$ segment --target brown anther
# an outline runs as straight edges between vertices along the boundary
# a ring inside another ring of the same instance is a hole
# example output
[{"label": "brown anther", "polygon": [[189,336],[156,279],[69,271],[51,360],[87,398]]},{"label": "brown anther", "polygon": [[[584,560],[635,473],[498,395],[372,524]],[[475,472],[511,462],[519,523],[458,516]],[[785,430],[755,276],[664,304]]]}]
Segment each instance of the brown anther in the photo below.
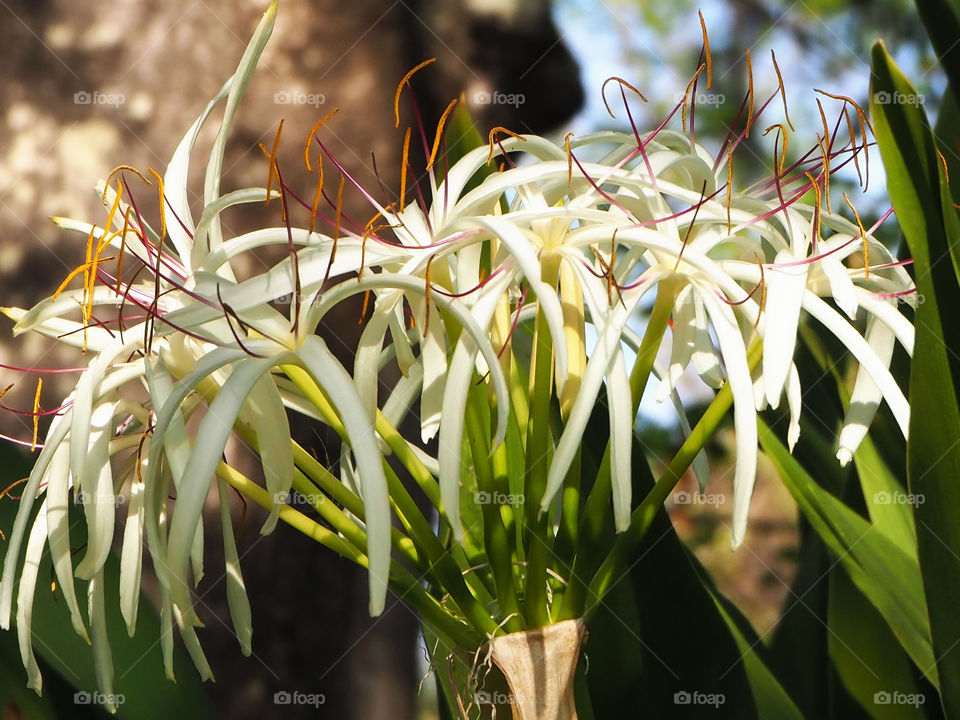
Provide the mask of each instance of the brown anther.
[{"label": "brown anther", "polygon": [[526,141],[526,138],[502,126],[497,126],[490,130],[488,137],[488,142],[490,149],[487,162],[488,164],[493,160],[495,149],[495,144],[499,146],[503,149],[500,145],[500,141],[494,138],[498,134],[505,134],[511,137],[516,138],[524,142]]},{"label": "brown anther", "polygon": [[448,105],[442,114],[439,121],[430,155],[425,169],[430,170],[434,164],[443,136],[444,126],[450,114],[458,102],[458,99],[454,98]]},{"label": "brown anther", "polygon": [[698,14],[701,27],[704,47],[704,53],[706,62],[707,74],[707,90],[711,89],[712,81],[712,61],[707,30],[704,18],[702,12],[698,10]]},{"label": "brown anther", "polygon": [[309,160],[309,150],[313,140],[318,130],[334,115],[339,111],[339,108],[335,108],[313,125],[308,134],[304,147],[304,159],[306,168],[308,172],[312,172]]},{"label": "brown anther", "polygon": [[643,102],[647,102],[647,98],[633,85],[622,78],[615,76],[611,76],[605,80],[601,88],[601,95],[606,108],[611,117],[615,117],[605,96],[605,90],[608,83],[613,82],[619,83],[622,87],[626,87],[636,94]]},{"label": "brown anther", "polygon": [[395,118],[395,128],[399,128],[400,121],[399,110],[399,102],[403,87],[407,84],[413,75],[421,69],[435,62],[438,59],[434,57],[420,63],[413,68],[401,79],[396,88],[394,104]]}]

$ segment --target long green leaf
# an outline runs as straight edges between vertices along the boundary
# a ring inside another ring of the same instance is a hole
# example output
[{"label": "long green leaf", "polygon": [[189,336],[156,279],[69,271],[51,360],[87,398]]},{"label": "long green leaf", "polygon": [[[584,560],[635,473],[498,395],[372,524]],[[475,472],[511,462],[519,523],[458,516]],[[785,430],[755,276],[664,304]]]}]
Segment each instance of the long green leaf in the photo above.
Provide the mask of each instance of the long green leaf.
[{"label": "long green leaf", "polygon": [[871,524],[817,484],[762,419],[758,419],[761,445],[811,525],[849,574],[852,580],[883,616],[902,645],[920,669],[936,685],[935,663],[926,612],[922,580],[918,564]]},{"label": "long green leaf", "polygon": [[960,407],[957,382],[960,372],[960,325],[942,316],[960,306],[960,289],[954,269],[960,259],[960,227],[926,115],[918,104],[879,103],[882,92],[892,97],[917,96],[913,87],[896,66],[881,43],[876,44],[872,54],[873,84],[871,111],[875,132],[888,179],[888,190],[912,255],[919,298],[923,299],[915,314],[916,343],[911,372],[910,398],[912,410],[908,448],[908,479],[910,492],[923,501],[914,507],[920,561],[927,598],[933,647],[937,660],[937,670],[942,681],[941,697],[946,716],[960,719],[960,566],[960,447]]}]

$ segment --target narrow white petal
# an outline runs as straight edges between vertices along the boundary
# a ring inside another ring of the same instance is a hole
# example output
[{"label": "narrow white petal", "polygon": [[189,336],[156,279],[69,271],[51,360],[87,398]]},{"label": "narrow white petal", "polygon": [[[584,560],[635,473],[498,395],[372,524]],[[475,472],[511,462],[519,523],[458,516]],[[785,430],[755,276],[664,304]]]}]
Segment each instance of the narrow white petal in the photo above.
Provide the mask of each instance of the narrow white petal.
[{"label": "narrow white petal", "polygon": [[758,434],[752,388],[752,382],[744,342],[732,310],[713,296],[711,289],[701,291],[697,289],[710,316],[717,336],[733,395],[735,433],[737,449],[736,466],[734,480],[734,495],[732,547],[736,548],[742,543],[746,530],[749,506],[755,480],[756,471]]},{"label": "narrow white petal", "polygon": [[142,483],[135,481],[131,484],[121,550],[119,592],[121,611],[127,627],[128,634],[131,638],[135,633],[140,594],[144,508],[144,488]]},{"label": "narrow white petal", "polygon": [[807,280],[808,263],[787,265],[796,262],[797,258],[787,252],[777,254],[776,266],[767,268],[765,275],[766,281],[766,300],[764,314],[763,370],[766,398],[772,408],[776,409],[785,386],[794,354],[800,312]]},{"label": "narrow white petal", "polygon": [[908,435],[910,412],[909,403],[890,372],[886,363],[853,326],[816,295],[808,291],[804,297],[803,306],[806,311],[820,322],[840,340],[854,356],[881,390],[882,396],[892,411],[904,437]]},{"label": "narrow white petal", "polygon": [[296,356],[323,389],[343,422],[353,454],[357,461],[361,495],[364,503],[368,544],[370,599],[369,607],[371,615],[379,615],[384,609],[390,567],[391,527],[389,499],[386,479],[382,465],[382,457],[377,448],[375,431],[364,411],[350,377],[319,337],[313,335],[306,337]]},{"label": "narrow white petal", "polygon": [[41,506],[28,538],[23,567],[21,574],[17,600],[16,620],[18,640],[22,661],[27,673],[27,685],[40,695],[42,687],[42,677],[32,648],[32,624],[34,593],[47,530],[46,521],[46,501]]},{"label": "narrow white petal", "polygon": [[235,364],[233,371],[211,404],[196,433],[196,440],[185,469],[183,481],[177,491],[177,498],[171,518],[166,559],[172,600],[189,624],[194,620],[187,577],[187,565],[191,549],[200,525],[203,508],[214,474],[241,408],[255,382],[275,364],[284,361],[282,357],[259,359],[249,358]]},{"label": "narrow white petal", "polygon": [[115,403],[106,402],[96,406],[90,418],[90,442],[77,485],[77,501],[82,504],[87,523],[87,541],[85,555],[74,571],[78,578],[89,579],[102,570],[112,547],[117,498],[114,492],[113,478],[108,445],[113,434],[113,422]]},{"label": "narrow white petal", "polygon": [[248,404],[243,408],[242,417],[251,423],[255,431],[266,488],[274,503],[271,513],[261,529],[261,534],[268,534],[274,529],[283,503],[293,484],[295,469],[289,422],[278,389],[269,373],[265,373],[254,385],[248,396]]},{"label": "narrow white petal", "polygon": [[[844,418],[844,423],[839,435],[839,445],[837,457],[843,467],[847,465],[866,435],[883,397],[881,390],[862,364],[858,369],[848,408]],[[875,318],[869,318],[865,335],[866,340],[884,365],[888,366],[892,358],[896,339],[894,332],[883,322]]]},{"label": "narrow white petal", "polygon": [[116,712],[115,696],[113,690],[114,668],[107,627],[104,591],[104,579],[102,569],[88,581],[88,612],[90,619],[95,673],[99,690],[105,697],[107,701],[104,706],[111,714]]},{"label": "narrow white petal", "polygon": [[218,477],[217,484],[224,550],[226,589],[229,609],[233,626],[243,654],[248,657],[251,653],[252,631],[252,617],[250,605],[242,575],[230,511],[228,492],[226,483]]}]

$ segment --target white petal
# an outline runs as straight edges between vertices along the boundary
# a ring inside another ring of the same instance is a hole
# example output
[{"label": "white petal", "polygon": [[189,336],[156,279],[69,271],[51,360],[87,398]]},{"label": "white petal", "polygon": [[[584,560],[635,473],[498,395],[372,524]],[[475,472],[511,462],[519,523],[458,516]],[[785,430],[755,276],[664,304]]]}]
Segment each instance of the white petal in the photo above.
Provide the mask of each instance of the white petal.
[{"label": "white petal", "polygon": [[305,338],[297,354],[300,361],[323,389],[342,420],[357,464],[361,495],[364,502],[369,561],[370,615],[379,615],[384,609],[390,567],[391,527],[389,499],[387,485],[382,465],[382,457],[378,451],[374,429],[365,413],[350,377],[318,336],[311,335]]},{"label": "white petal", "polygon": [[218,477],[217,482],[220,514],[224,547],[225,573],[227,597],[232,623],[243,654],[248,657],[251,653],[252,629],[252,614],[241,570],[230,511],[227,484]]},{"label": "white petal", "polygon": [[[837,457],[843,467],[847,465],[866,435],[875,415],[883,396],[881,390],[862,364],[858,369],[848,408],[844,418],[844,423],[839,435],[839,446]],[[869,318],[865,338],[881,362],[888,366],[892,357],[896,339],[893,331],[877,318]]]},{"label": "white petal", "polygon": [[32,621],[34,596],[39,567],[42,556],[47,529],[46,522],[46,502],[44,502],[31,529],[26,548],[25,557],[18,590],[16,619],[18,640],[22,661],[27,673],[28,686],[40,694],[42,687],[42,677],[32,647]]},{"label": "white petal", "polygon": [[128,635],[132,638],[135,632],[140,594],[141,577],[144,506],[143,500],[144,488],[142,483],[134,481],[131,485],[123,538],[121,549],[119,591],[121,611],[127,627]]},{"label": "white petal", "polygon": [[796,262],[797,258],[787,252],[777,254],[776,266],[767,268],[765,275],[766,281],[766,300],[764,314],[763,370],[766,398],[772,408],[776,409],[787,380],[795,348],[799,317],[807,279],[808,263],[788,264]]},{"label": "white petal", "polygon": [[737,449],[736,466],[734,480],[734,495],[732,547],[736,548],[742,543],[746,530],[749,506],[755,480],[758,436],[751,377],[744,342],[731,308],[712,296],[712,290],[697,289],[711,318],[717,336],[733,395],[735,433]]}]

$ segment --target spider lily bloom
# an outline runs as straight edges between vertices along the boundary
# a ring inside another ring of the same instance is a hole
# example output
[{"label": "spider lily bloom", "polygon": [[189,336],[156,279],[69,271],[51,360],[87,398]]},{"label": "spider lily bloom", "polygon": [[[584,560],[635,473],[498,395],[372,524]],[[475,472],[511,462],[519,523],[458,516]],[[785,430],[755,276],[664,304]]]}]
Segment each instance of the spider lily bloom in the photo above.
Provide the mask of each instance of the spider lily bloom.
[{"label": "spider lily bloom", "polygon": [[[329,238],[285,227],[269,228],[228,240],[222,237],[218,215],[233,205],[267,200],[271,191],[255,188],[219,195],[219,176],[230,121],[273,24],[276,8],[272,5],[261,22],[237,70],[181,141],[163,178],[154,174],[163,210],[159,232],[141,218],[124,172],[114,188],[109,181],[97,187],[110,216],[104,227],[58,218],[60,226],[87,235],[87,262],[75,274],[84,278],[82,290],[61,290],[29,311],[5,309],[17,323],[15,331],[43,333],[94,355],[51,425],[25,488],[6,553],[0,590],[0,625],[8,628],[25,537],[29,534],[16,604],[20,644],[31,687],[40,690],[41,678],[30,645],[30,619],[37,565],[45,543],[49,544],[56,576],[78,634],[89,637],[74,589],[74,575],[88,581],[89,617],[99,680],[105,693],[112,696],[112,667],[105,633],[103,568],[113,541],[117,500],[130,485],[121,555],[120,602],[130,634],[134,632],[140,583],[142,540],[144,534],[161,585],[161,616],[166,672],[172,677],[172,625],[175,621],[194,661],[204,678],[212,676],[196,637],[190,589],[203,574],[203,506],[234,424],[246,425],[261,457],[266,487],[275,504],[263,532],[272,530],[294,478],[294,462],[285,403],[297,402],[271,378],[279,365],[300,366],[322,392],[339,417],[356,461],[365,511],[372,614],[383,609],[390,562],[390,513],[386,481],[372,424],[364,413],[350,376],[313,331],[263,302],[285,294],[317,292],[324,279],[357,269],[360,241],[342,241],[335,260]],[[227,106],[208,166],[203,215],[195,222],[187,203],[188,160],[202,125],[220,102]],[[250,653],[250,617],[229,512],[223,512],[227,589],[231,613],[242,649]],[[269,242],[289,245],[292,254],[281,267],[238,284],[229,261],[238,254]],[[67,535],[68,492],[71,486],[83,503],[89,541],[80,563],[74,567]],[[132,282],[123,282],[121,258],[115,270],[104,254],[108,249],[140,268]],[[191,441],[185,424],[203,404],[207,409]],[[303,275],[317,280],[300,284],[290,266],[298,264]],[[371,247],[366,254],[372,263],[388,257]],[[40,511],[29,528],[35,500],[41,500]],[[115,318],[103,321],[96,316],[104,309]],[[223,507],[225,484],[218,482]],[[172,511],[166,499],[175,493]],[[69,318],[80,307],[80,320]]]},{"label": "spider lily bloom", "polygon": [[[770,180],[743,192],[731,187],[733,152],[745,135],[731,135],[718,158],[684,134],[660,128],[651,134],[604,132],[572,140],[566,149],[534,136],[511,136],[491,144],[490,157],[525,152],[534,162],[505,168],[468,192],[464,185],[489,161],[486,149],[474,150],[452,167],[429,212],[431,260],[455,267],[461,293],[477,282],[485,249],[491,258],[490,280],[462,298],[489,323],[497,293],[507,316],[518,310],[515,299],[531,289],[527,316],[535,306],[544,312],[555,344],[558,397],[563,397],[568,368],[581,365],[576,344],[565,344],[573,319],[563,314],[564,297],[581,297],[599,340],[575,381],[576,388],[553,456],[541,508],[546,513],[570,468],[600,389],[605,384],[610,418],[614,516],[619,530],[628,524],[630,509],[630,453],[633,418],[624,348],[629,322],[646,293],[656,288],[674,298],[672,353],[658,392],[660,400],[673,393],[678,377],[691,362],[703,380],[715,388],[728,381],[733,392],[737,446],[733,546],[742,542],[756,468],[756,413],[768,404],[775,408],[785,393],[790,412],[789,446],[798,439],[802,392],[793,357],[801,313],[805,311],[848,348],[860,365],[853,401],[840,437],[839,459],[845,462],[861,440],[880,401],[886,400],[905,435],[909,417],[907,401],[888,370],[894,338],[912,353],[913,328],[894,303],[913,301],[914,287],[905,270],[867,228],[824,207],[830,174],[866,151],[854,133],[842,148],[835,133],[822,142],[825,155],[808,154],[791,167],[780,166]],[[446,508],[456,507],[464,404],[470,379],[471,359],[467,359],[447,376],[439,456],[440,480]],[[746,352],[753,341],[763,342],[762,363],[751,373]],[[861,310],[868,316],[865,335],[851,323]],[[423,275],[424,257],[406,269]],[[815,203],[802,202],[807,194],[815,194]],[[832,298],[840,313],[822,298]]]},{"label": "spider lily bloom", "polygon": [[[869,231],[824,207],[831,171],[866,152],[853,130],[846,146],[825,130],[820,155],[809,154],[788,168],[780,157],[772,180],[749,189],[732,188],[732,157],[761,110],[747,109],[747,130],[732,134],[717,157],[695,142],[690,131],[600,132],[558,145],[538,136],[501,133],[436,174],[443,119],[431,147],[422,133],[429,169],[426,196],[406,202],[407,137],[399,200],[383,203],[353,180],[316,135],[323,118],[308,136],[305,162],[316,140],[318,184],[313,203],[296,196],[282,178],[273,149],[267,186],[219,193],[223,152],[231,120],[274,21],[270,8],[234,75],[187,132],[163,176],[153,177],[163,207],[159,231],[146,224],[137,207],[129,170],[98,186],[109,215],[104,227],[60,219],[60,226],[88,237],[82,289],[61,290],[29,311],[8,309],[20,332],[41,332],[94,355],[46,435],[10,538],[0,589],[0,625],[8,626],[18,570],[21,580],[16,603],[21,648],[32,686],[41,687],[30,644],[30,615],[38,560],[46,543],[77,633],[92,636],[103,692],[110,693],[111,671],[104,619],[103,570],[115,529],[114,496],[130,488],[121,553],[120,605],[131,633],[136,620],[143,536],[160,580],[164,657],[170,674],[174,622],[201,674],[211,675],[198,641],[190,588],[203,575],[203,504],[217,478],[231,615],[244,652],[250,648],[250,617],[225,491],[234,471],[220,460],[233,431],[254,447],[262,461],[266,492],[251,482],[242,486],[251,497],[270,497],[264,533],[292,515],[280,499],[316,464],[289,438],[289,410],[332,425],[345,440],[338,479],[319,466],[312,477],[332,497],[319,540],[370,568],[370,612],[382,610],[387,584],[401,568],[423,570],[433,596],[416,576],[407,587],[425,596],[424,611],[455,633],[470,625],[484,638],[510,619],[505,597],[497,597],[501,618],[478,600],[463,578],[472,571],[436,537],[384,457],[392,453],[418,483],[457,540],[471,541],[460,511],[462,482],[510,442],[533,457],[504,459],[500,475],[534,465],[544,481],[532,511],[552,514],[601,390],[605,389],[609,416],[612,514],[618,531],[628,526],[632,507],[632,436],[636,407],[626,348],[643,343],[628,323],[651,290],[673,324],[670,357],[656,394],[676,401],[675,383],[689,364],[713,387],[731,384],[737,440],[733,542],[742,542],[756,467],[758,408],[788,398],[791,443],[796,442],[802,388],[792,360],[802,311],[843,341],[861,366],[847,423],[841,434],[841,460],[854,451],[881,399],[906,429],[907,404],[887,368],[895,340],[911,350],[913,329],[892,302],[914,291],[906,273]],[[313,333],[327,313],[355,294],[365,296],[364,325],[351,374]],[[186,185],[192,148],[204,123],[221,101],[226,108],[207,168],[201,217],[192,217]],[[224,239],[218,216],[236,204],[271,201],[281,203],[283,224]],[[69,488],[83,497],[90,541],[75,568],[66,535]],[[289,250],[286,259],[241,281],[232,264],[247,252],[269,244]],[[368,198],[377,215],[364,226],[342,214],[342,188],[348,183]],[[336,202],[321,210],[324,157],[342,176]],[[479,390],[489,426],[489,449],[468,433]],[[419,402],[418,443],[394,430]],[[533,317],[534,352],[523,349],[515,331]],[[74,574],[89,581],[86,622],[73,584]],[[542,417],[527,411],[529,387],[536,401],[547,399]],[[762,363],[752,370],[747,348],[763,343]],[[292,216],[309,210],[309,228],[295,228]],[[850,322],[862,312],[869,317],[864,336]],[[587,352],[585,326],[595,327],[598,343]],[[550,399],[558,402],[560,422],[550,427]],[[437,436],[436,458],[419,445]],[[393,361],[401,372],[395,381],[382,368]],[[288,314],[274,305],[292,297]],[[400,522],[391,529],[391,503]],[[33,504],[42,508],[30,526]]]}]

